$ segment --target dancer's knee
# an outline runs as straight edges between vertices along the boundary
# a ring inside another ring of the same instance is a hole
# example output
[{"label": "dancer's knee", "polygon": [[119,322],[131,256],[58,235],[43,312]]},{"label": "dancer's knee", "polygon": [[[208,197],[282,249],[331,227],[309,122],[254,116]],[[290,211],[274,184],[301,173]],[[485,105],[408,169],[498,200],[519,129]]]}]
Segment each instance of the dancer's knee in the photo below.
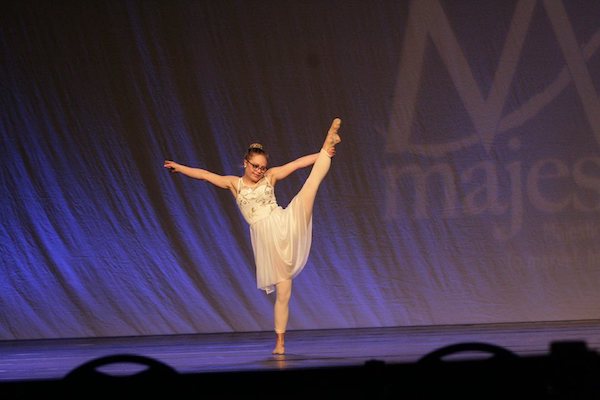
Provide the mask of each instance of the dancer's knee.
[{"label": "dancer's knee", "polygon": [[291,296],[291,280],[287,280],[281,282],[276,285],[276,301],[281,304],[288,304]]}]

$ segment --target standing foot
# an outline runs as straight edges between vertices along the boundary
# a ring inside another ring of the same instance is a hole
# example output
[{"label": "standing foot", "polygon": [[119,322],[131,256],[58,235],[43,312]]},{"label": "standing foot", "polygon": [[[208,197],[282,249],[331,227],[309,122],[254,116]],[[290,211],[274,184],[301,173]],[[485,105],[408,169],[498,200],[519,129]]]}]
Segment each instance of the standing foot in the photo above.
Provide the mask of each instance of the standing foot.
[{"label": "standing foot", "polygon": [[341,125],[341,119],[335,118],[332,123],[331,127],[330,127],[323,145],[323,149],[331,156],[335,153],[335,146],[342,141],[338,133],[338,131]]},{"label": "standing foot", "polygon": [[284,339],[284,333],[277,333],[277,336],[275,348],[273,349],[272,354],[281,355],[285,354]]}]

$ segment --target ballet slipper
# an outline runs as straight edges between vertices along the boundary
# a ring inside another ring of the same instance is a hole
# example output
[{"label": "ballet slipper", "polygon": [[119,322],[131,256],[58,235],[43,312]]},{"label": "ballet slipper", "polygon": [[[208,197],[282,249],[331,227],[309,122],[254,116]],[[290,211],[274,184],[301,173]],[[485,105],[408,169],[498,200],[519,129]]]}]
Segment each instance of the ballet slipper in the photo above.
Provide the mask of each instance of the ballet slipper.
[{"label": "ballet slipper", "polygon": [[284,340],[284,334],[282,333],[278,333],[276,334],[277,336],[276,345],[272,352],[272,354],[278,355],[282,355],[285,353]]},{"label": "ballet slipper", "polygon": [[335,118],[332,123],[327,135],[325,141],[323,145],[323,149],[331,156],[336,153],[334,148],[337,144],[341,142],[341,138],[338,133],[338,131],[341,125],[341,121],[339,118]]},{"label": "ballet slipper", "polygon": [[272,354],[277,355],[281,355],[285,354],[285,347],[282,345],[277,344],[275,348],[273,349]]}]

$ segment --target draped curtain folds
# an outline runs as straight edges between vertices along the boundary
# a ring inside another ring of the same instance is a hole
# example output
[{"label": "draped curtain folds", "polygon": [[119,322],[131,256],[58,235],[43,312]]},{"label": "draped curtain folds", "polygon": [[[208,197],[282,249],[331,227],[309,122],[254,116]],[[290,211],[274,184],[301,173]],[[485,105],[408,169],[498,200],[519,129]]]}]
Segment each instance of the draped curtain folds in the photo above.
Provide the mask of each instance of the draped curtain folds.
[{"label": "draped curtain folds", "polygon": [[[600,4],[593,0],[563,1],[358,1],[104,1],[9,1],[0,6],[0,174],[3,196],[0,206],[0,340],[151,335],[272,330],[272,298],[257,289],[248,228],[229,192],[163,169],[165,158],[228,175],[242,175],[242,157],[249,143],[263,142],[273,166],[319,150],[332,118],[342,118],[342,141],[315,202],[312,251],[307,266],[294,282],[289,329],[313,329],[598,319],[600,272],[600,42]],[[286,206],[309,173],[305,168],[277,185],[279,205]]]}]

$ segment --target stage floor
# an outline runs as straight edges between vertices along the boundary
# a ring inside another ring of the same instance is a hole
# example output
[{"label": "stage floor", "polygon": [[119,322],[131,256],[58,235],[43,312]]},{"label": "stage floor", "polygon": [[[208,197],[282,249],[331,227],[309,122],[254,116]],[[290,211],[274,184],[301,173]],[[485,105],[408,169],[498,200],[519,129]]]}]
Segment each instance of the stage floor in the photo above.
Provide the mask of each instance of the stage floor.
[{"label": "stage floor", "polygon": [[[415,362],[430,352],[452,344],[472,342],[486,343],[504,348],[520,356],[543,356],[549,353],[551,343],[563,341],[584,341],[590,351],[598,351],[600,347],[600,320],[588,321],[542,322],[499,324],[371,328],[326,330],[290,331],[286,336],[286,355],[276,356],[270,354],[274,343],[274,333],[267,332],[230,333],[136,337],[86,338],[13,341],[0,341],[0,381],[47,380],[60,379],[77,367],[91,360],[110,355],[123,354],[133,354],[152,358],[170,366],[181,374],[194,374],[207,372],[248,371],[339,367],[363,365],[367,362],[376,360],[391,364]],[[131,373],[132,365],[121,365],[108,372],[113,374]],[[473,353],[457,355],[457,359],[478,358],[486,355]]]}]

